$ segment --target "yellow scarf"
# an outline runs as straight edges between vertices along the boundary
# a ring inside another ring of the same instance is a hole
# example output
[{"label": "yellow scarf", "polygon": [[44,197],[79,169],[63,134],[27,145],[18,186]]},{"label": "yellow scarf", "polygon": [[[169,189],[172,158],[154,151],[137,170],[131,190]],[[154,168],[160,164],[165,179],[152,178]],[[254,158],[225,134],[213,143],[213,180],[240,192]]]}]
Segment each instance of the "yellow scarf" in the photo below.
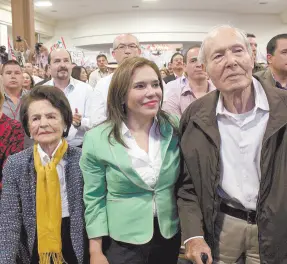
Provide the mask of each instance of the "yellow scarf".
[{"label": "yellow scarf", "polygon": [[61,228],[62,218],[62,212],[61,199],[60,184],[56,167],[67,151],[68,145],[64,138],[62,143],[56,152],[50,163],[43,167],[37,147],[37,144],[34,145],[34,163],[37,174],[36,195],[36,216],[38,240],[38,249],[40,264],[50,264],[52,259],[54,264],[60,264],[65,263],[62,254]]}]

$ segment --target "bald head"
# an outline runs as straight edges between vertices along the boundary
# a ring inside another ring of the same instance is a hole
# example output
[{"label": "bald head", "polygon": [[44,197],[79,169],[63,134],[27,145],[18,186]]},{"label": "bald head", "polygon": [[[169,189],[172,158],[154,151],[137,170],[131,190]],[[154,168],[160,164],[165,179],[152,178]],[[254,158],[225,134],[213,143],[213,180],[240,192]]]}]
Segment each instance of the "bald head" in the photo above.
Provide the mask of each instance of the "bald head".
[{"label": "bald head", "polygon": [[123,34],[116,37],[113,44],[113,56],[119,65],[124,59],[128,58],[140,56],[141,52],[138,39],[133,35],[131,34]]},{"label": "bald head", "polygon": [[69,52],[67,50],[63,49],[57,49],[52,51],[49,55],[48,60],[49,66],[50,64],[51,75],[54,79],[59,80],[66,80],[70,78],[72,69],[72,65],[71,56]]}]

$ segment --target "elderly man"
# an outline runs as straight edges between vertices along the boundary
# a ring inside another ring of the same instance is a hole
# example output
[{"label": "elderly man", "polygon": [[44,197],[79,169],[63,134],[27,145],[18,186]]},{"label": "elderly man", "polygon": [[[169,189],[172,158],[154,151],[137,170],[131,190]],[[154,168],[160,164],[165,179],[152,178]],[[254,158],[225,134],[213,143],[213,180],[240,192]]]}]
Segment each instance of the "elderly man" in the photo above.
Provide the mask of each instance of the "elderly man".
[{"label": "elderly man", "polygon": [[[113,50],[112,54],[118,64],[119,64],[127,58],[135,57],[141,55],[141,51],[138,39],[134,35],[130,34],[123,34],[116,37],[113,44]],[[93,108],[92,121],[93,126],[97,125],[106,120],[107,116],[106,109],[108,92],[110,83],[112,78],[113,74],[111,74],[99,80],[94,91],[95,95],[95,99],[97,107]]]},{"label": "elderly man", "polygon": [[200,61],[205,65],[208,75],[218,90],[214,91],[192,103],[182,117],[180,131],[183,163],[178,192],[178,205],[187,257],[198,264],[202,264],[201,254],[205,252],[208,256],[208,263],[212,264],[212,256],[215,263],[245,263],[252,264],[257,263],[280,264],[287,263],[287,249],[286,245],[287,235],[286,221],[287,217],[287,167],[286,163],[287,147],[287,92],[273,87],[264,79],[258,79],[252,78],[253,61],[251,48],[245,34],[239,30],[229,26],[222,26],[216,28],[209,33],[203,42],[199,57]]}]

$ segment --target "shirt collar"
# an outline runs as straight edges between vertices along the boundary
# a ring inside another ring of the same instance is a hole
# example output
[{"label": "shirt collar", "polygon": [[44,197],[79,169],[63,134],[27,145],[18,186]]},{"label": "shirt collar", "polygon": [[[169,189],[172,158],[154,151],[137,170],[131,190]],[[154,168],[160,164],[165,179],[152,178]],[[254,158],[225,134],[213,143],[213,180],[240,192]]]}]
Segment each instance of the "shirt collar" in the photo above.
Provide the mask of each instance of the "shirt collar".
[{"label": "shirt collar", "polygon": [[287,90],[287,86],[283,87],[280,82],[276,80],[274,75],[272,71],[270,70],[272,76],[275,82],[275,86],[280,89]]},{"label": "shirt collar", "polygon": [[[255,110],[259,108],[265,111],[269,111],[269,104],[264,90],[260,82],[253,77],[252,76],[253,80],[254,93],[255,101],[255,106],[254,108]],[[229,113],[224,106],[223,101],[222,94],[220,93],[216,109],[216,115],[223,115]]]},{"label": "shirt collar", "polygon": [[[48,154],[45,152],[44,151],[41,147],[39,143],[37,146],[38,151],[41,161],[44,166],[51,161],[51,160]],[[52,158],[53,158],[56,152],[62,143],[62,138],[56,148],[52,154]]]},{"label": "shirt collar", "polygon": [[[28,91],[23,89],[21,89],[20,100],[26,93],[27,95]],[[6,93],[5,88],[4,91],[4,95],[5,97],[10,99],[9,95]]]},{"label": "shirt collar", "polygon": [[[185,95],[187,92],[191,92],[192,94],[192,89],[189,84],[188,79],[187,77],[183,77],[181,83],[181,95]],[[213,84],[209,81],[207,81],[208,83],[208,92],[215,90],[215,88]]]},{"label": "shirt collar", "polygon": [[[74,78],[72,77],[70,77],[70,80],[68,85],[64,90],[64,91],[68,91],[68,92],[73,90],[75,87],[75,82],[76,82]],[[54,79],[55,78],[51,78],[51,81],[50,79],[49,84],[53,85],[54,86],[55,86]]]},{"label": "shirt collar", "polygon": [[[132,137],[132,135],[129,129],[123,121],[122,123],[122,127],[121,129],[122,135],[127,137],[130,138]],[[153,123],[152,127],[151,128],[150,132],[155,132],[157,127],[158,122],[157,117],[155,117]]]}]

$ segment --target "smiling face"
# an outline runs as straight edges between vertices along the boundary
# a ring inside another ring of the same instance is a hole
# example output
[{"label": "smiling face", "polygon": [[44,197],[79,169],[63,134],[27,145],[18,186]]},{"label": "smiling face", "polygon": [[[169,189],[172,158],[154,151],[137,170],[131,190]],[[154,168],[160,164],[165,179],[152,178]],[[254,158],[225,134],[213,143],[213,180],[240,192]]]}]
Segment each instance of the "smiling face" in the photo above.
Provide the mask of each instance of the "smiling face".
[{"label": "smiling face", "polygon": [[158,76],[154,70],[149,66],[147,65],[136,69],[132,77],[132,81],[128,93],[126,97],[126,102],[125,102],[127,113],[128,118],[148,118],[146,119],[154,118],[158,112],[161,103],[162,97],[162,91],[159,80]]},{"label": "smiling face", "polygon": [[67,51],[63,49],[58,49],[60,50],[54,50],[51,54],[51,60],[50,64],[51,76],[55,79],[62,80],[66,80],[70,78],[72,70],[72,66],[70,57]]},{"label": "smiling face", "polygon": [[222,92],[232,92],[244,89],[251,85],[253,64],[252,55],[248,51],[243,39],[234,29],[225,28],[219,30],[216,34],[208,39],[205,44],[206,56],[206,68],[209,76],[216,88]]},{"label": "smiling face", "polygon": [[24,72],[23,75],[23,81],[24,79],[23,84],[23,88],[28,89],[28,90],[31,89],[31,84],[32,82],[30,77],[29,74],[28,74]]},{"label": "smiling face", "polygon": [[48,100],[38,100],[40,101],[35,101],[31,103],[28,109],[28,125],[30,134],[34,140],[40,144],[40,146],[49,145],[57,145],[61,139],[63,134],[64,128],[65,126],[63,118],[59,110],[54,107]]}]

